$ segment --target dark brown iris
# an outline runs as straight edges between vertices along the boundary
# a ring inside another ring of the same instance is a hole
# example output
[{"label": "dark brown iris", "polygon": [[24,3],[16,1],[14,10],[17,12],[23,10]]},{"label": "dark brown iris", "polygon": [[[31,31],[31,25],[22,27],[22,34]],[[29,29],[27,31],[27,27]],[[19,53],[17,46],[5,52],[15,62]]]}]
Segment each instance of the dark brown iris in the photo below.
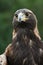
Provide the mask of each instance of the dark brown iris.
[{"label": "dark brown iris", "polygon": [[15,14],[16,17],[19,17],[17,16],[19,15]]},{"label": "dark brown iris", "polygon": [[25,15],[28,16],[28,13],[26,11]]}]

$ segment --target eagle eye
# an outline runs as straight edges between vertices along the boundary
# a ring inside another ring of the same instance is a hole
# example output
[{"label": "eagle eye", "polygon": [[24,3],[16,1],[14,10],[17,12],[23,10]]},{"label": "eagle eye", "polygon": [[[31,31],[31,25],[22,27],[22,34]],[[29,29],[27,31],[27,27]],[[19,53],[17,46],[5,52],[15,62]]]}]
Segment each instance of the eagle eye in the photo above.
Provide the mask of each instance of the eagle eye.
[{"label": "eagle eye", "polygon": [[17,16],[19,15],[15,14],[16,17],[19,17]]},{"label": "eagle eye", "polygon": [[25,15],[28,16],[28,12],[26,12]]}]

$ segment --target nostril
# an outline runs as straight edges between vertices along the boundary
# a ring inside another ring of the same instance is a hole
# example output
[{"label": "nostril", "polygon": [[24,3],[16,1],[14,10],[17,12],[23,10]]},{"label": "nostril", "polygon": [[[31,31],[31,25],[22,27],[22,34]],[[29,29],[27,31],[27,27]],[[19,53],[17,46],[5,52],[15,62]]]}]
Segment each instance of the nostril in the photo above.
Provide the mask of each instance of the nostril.
[{"label": "nostril", "polygon": [[18,22],[21,22],[21,18],[18,18]]},{"label": "nostril", "polygon": [[2,62],[2,61],[1,60],[1,62]]},{"label": "nostril", "polygon": [[0,61],[0,65],[2,62],[3,61]]},{"label": "nostril", "polygon": [[21,18],[19,18],[19,21],[21,21]]}]

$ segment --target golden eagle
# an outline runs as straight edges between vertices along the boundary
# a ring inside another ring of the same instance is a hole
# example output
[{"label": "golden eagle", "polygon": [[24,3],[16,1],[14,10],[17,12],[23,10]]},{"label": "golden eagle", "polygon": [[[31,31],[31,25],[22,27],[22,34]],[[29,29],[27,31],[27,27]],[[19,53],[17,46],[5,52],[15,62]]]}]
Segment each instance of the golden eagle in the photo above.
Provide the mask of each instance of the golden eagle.
[{"label": "golden eagle", "polygon": [[42,63],[43,57],[42,59],[43,55],[43,49],[42,51],[43,47],[43,44],[41,40],[41,38],[38,31],[37,24],[37,19],[35,15],[31,10],[27,9],[20,9],[18,10],[14,13],[13,22],[12,21],[13,27],[13,32],[12,43],[10,47],[5,50],[7,50],[6,55],[8,63],[8,65],[43,65],[43,61]]}]

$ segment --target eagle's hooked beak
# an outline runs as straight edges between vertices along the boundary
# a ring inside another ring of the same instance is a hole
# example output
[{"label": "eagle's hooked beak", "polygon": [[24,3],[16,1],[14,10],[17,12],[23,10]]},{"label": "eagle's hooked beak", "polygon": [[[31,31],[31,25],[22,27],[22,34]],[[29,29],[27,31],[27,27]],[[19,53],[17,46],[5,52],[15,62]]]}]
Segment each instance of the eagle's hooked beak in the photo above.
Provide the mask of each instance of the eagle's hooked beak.
[{"label": "eagle's hooked beak", "polygon": [[18,22],[24,21],[22,22],[24,22],[30,18],[27,18],[25,14],[21,12],[21,13],[18,14]]}]

